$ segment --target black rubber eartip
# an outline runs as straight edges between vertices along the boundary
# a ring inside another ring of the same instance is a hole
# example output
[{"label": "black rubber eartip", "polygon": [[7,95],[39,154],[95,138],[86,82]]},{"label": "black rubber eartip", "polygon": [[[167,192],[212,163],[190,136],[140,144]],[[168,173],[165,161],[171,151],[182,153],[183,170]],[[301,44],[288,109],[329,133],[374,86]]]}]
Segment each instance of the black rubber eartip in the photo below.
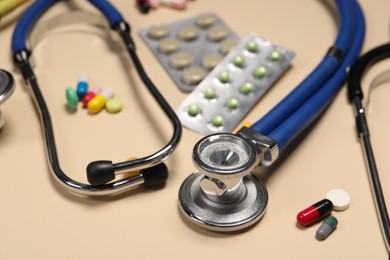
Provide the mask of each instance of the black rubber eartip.
[{"label": "black rubber eartip", "polygon": [[140,171],[143,176],[144,180],[144,185],[147,187],[154,187],[161,186],[165,184],[168,177],[168,170],[167,166],[163,163],[159,164],[145,169],[143,169]]},{"label": "black rubber eartip", "polygon": [[100,161],[96,161],[89,163],[86,170],[87,172],[87,178],[89,183],[96,186],[105,184],[115,179],[115,174],[113,165],[112,161],[106,161],[102,160]]}]

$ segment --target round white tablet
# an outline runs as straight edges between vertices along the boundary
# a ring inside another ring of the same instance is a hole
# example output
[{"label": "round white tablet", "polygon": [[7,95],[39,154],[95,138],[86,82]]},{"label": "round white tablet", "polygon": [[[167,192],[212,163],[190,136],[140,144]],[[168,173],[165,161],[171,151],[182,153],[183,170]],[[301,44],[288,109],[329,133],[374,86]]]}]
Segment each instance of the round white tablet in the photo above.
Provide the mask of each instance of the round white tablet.
[{"label": "round white tablet", "polygon": [[332,189],[332,190],[327,191],[326,198],[333,202],[333,209],[337,211],[341,211],[346,209],[349,207],[351,200],[349,193],[341,189]]}]

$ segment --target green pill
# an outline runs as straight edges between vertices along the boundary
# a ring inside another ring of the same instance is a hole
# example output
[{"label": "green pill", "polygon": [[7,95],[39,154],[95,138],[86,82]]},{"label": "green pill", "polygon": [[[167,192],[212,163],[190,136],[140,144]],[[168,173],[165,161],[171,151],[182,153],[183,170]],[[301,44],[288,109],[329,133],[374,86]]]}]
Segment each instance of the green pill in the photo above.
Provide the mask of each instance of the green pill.
[{"label": "green pill", "polygon": [[269,59],[272,61],[276,62],[280,60],[281,59],[281,55],[280,53],[276,51],[272,51],[269,55]]},{"label": "green pill", "polygon": [[251,41],[250,42],[249,41],[247,45],[247,49],[249,52],[256,53],[258,50],[258,45],[255,41]]},{"label": "green pill", "polygon": [[230,110],[234,110],[238,108],[240,104],[239,100],[235,98],[229,98],[227,102],[227,105]]},{"label": "green pill", "polygon": [[259,79],[264,78],[262,77],[266,76],[267,72],[267,69],[265,67],[261,66],[259,67],[257,67],[254,72],[254,76]]},{"label": "green pill", "polygon": [[236,56],[235,56],[233,60],[233,64],[237,67],[241,67],[240,68],[244,67],[245,63],[245,59],[242,56],[238,55]]},{"label": "green pill", "polygon": [[219,79],[221,83],[228,83],[230,81],[230,77],[229,73],[224,71],[225,72],[221,72],[219,76]]},{"label": "green pill", "polygon": [[189,115],[193,117],[197,116],[200,112],[200,107],[198,105],[194,104],[195,105],[191,105],[189,106],[187,111]]},{"label": "green pill", "polygon": [[110,113],[117,113],[121,111],[123,107],[123,104],[121,100],[113,98],[114,99],[110,99],[107,101],[105,106],[107,111]]},{"label": "green pill", "polygon": [[218,127],[219,127],[223,126],[224,122],[224,120],[222,116],[219,115],[215,116],[212,120],[212,122],[213,126]]},{"label": "green pill", "polygon": [[253,84],[249,82],[246,82],[240,86],[240,92],[245,95],[246,95],[250,94],[253,90],[254,88]]},{"label": "green pill", "polygon": [[76,110],[78,105],[79,100],[78,96],[76,92],[73,88],[68,87],[67,89],[66,87],[66,96],[67,104],[72,110]]},{"label": "green pill", "polygon": [[207,99],[214,99],[216,95],[216,93],[214,89],[215,88],[209,87],[205,89],[204,92],[204,97]]}]

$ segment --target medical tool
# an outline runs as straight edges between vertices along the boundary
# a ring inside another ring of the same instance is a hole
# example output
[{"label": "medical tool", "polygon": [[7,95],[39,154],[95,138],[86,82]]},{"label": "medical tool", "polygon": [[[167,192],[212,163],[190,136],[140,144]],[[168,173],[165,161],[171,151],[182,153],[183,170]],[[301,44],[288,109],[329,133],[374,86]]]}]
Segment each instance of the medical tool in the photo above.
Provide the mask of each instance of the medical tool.
[{"label": "medical tool", "polygon": [[243,126],[236,134],[225,133],[213,134],[203,138],[194,146],[192,158],[197,171],[186,178],[179,190],[179,205],[184,216],[193,223],[203,228],[218,231],[231,231],[243,229],[257,222],[263,215],[267,206],[268,198],[265,186],[252,172],[256,166],[269,166],[278,158],[278,154],[290,143],[311,123],[323,112],[345,81],[347,68],[357,59],[364,39],[365,31],[365,23],[362,11],[356,0],[335,0],[339,15],[340,26],[338,35],[334,44],[314,71],[286,97],[261,119],[248,128]]},{"label": "medical tool", "polygon": [[[369,51],[359,58],[355,64],[351,69],[348,78],[348,95],[350,101],[354,107],[356,119],[356,126],[358,135],[361,141],[368,170],[369,170],[369,176],[371,184],[372,193],[373,193],[378,215],[380,222],[384,238],[388,251],[390,251],[390,222],[385,200],[382,189],[380,179],[376,165],[374,154],[370,139],[369,129],[366,117],[366,107],[362,105],[363,95],[363,91],[361,86],[361,82],[364,74],[375,64],[387,58],[390,58],[390,44],[388,43],[377,47]],[[381,76],[386,79],[389,77],[387,73]]]},{"label": "medical tool", "polygon": [[[52,120],[31,65],[29,59],[31,52],[26,45],[26,40],[31,28],[41,15],[45,12],[59,0],[39,0],[34,2],[19,20],[14,32],[12,40],[12,47],[14,58],[22,73],[25,80],[30,86],[36,106],[40,114],[48,156],[49,165],[55,179],[64,187],[73,192],[86,195],[102,195],[111,194],[127,190],[137,185],[143,184],[148,187],[158,186],[164,184],[168,175],[167,166],[162,162],[169,157],[177,145],[181,135],[181,125],[176,115],[164,98],[159,92],[147,75],[137,55],[134,43],[130,34],[130,27],[120,14],[108,1],[102,0],[89,0],[89,2],[102,12],[108,21],[110,27],[118,33],[123,41],[140,77],[147,88],[171,122],[174,128],[172,137],[166,145],[158,151],[148,156],[117,163],[107,160],[95,161],[90,163],[87,167],[87,176],[90,184],[81,183],[72,179],[63,172],[60,165],[53,132]],[[127,173],[134,171],[140,171],[136,175],[120,179],[116,179],[116,175]]]},{"label": "medical tool", "polygon": [[[14,91],[14,80],[13,76],[9,72],[4,70],[0,70],[0,105],[4,103],[12,94]],[[3,116],[0,109],[0,130],[2,129],[5,123],[5,119],[4,114]]]}]

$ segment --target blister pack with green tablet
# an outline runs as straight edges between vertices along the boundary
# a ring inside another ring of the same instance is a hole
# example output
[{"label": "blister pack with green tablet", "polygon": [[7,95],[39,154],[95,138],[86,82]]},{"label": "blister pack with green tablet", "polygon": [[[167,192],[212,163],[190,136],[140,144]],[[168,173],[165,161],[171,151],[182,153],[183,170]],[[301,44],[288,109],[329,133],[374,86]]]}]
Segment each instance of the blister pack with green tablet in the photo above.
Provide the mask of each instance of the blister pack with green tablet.
[{"label": "blister pack with green tablet", "polygon": [[157,24],[140,30],[139,34],[182,92],[191,92],[223,58],[240,40],[233,31],[215,14],[211,13],[205,13],[192,18],[178,21],[168,24]]},{"label": "blister pack with green tablet", "polygon": [[289,66],[296,53],[286,48],[276,45],[269,41],[257,35],[253,34],[248,36],[244,39],[234,48],[225,57],[205,78],[196,88],[184,101],[179,107],[176,112],[182,123],[186,127],[202,134],[206,135],[223,132],[232,132],[242,119],[265,93],[286,70]]}]

